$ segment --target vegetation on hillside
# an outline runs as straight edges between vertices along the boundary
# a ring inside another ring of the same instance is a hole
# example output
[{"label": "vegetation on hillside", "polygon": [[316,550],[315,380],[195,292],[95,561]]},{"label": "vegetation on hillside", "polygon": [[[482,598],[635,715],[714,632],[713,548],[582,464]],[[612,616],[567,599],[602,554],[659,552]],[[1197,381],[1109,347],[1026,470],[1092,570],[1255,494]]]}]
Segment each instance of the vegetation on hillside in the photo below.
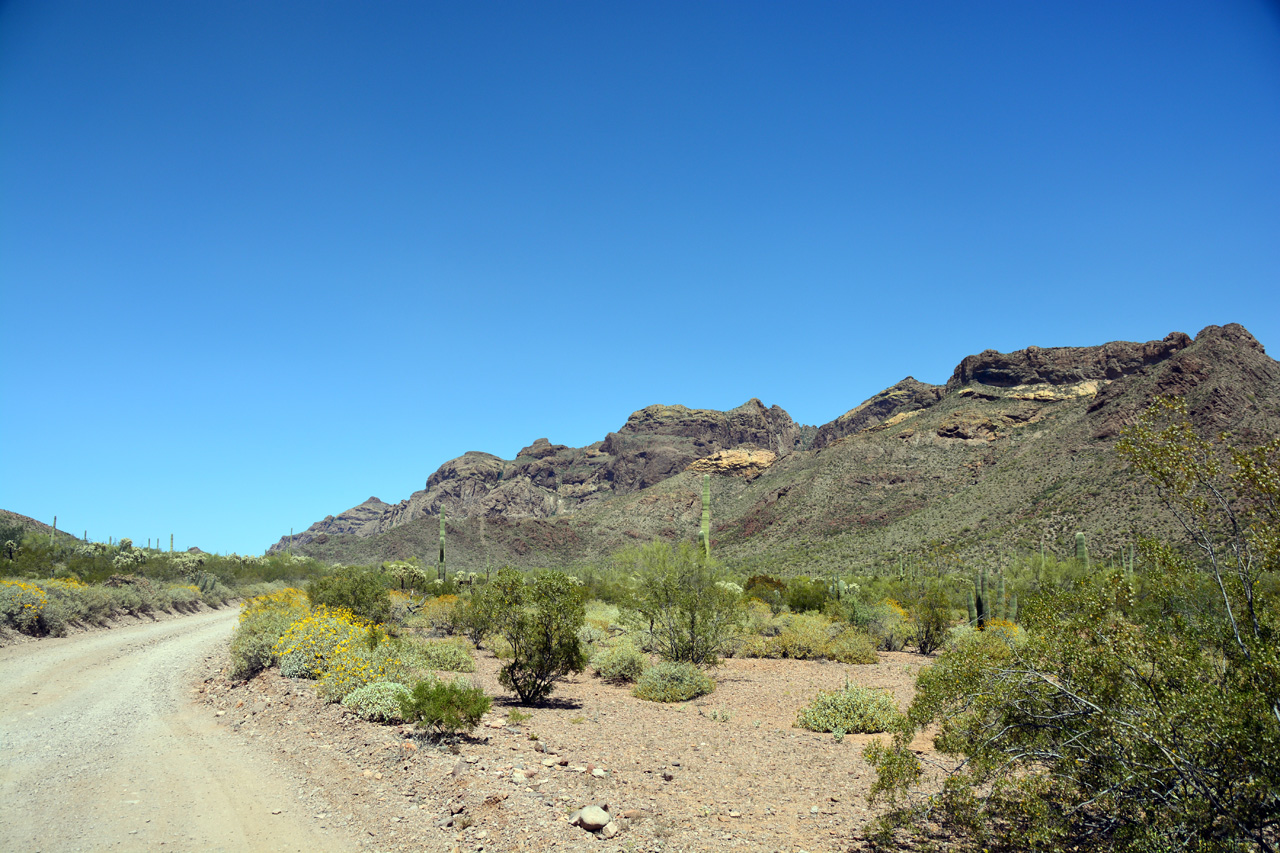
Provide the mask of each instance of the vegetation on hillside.
[{"label": "vegetation on hillside", "polygon": [[[1030,596],[1021,632],[976,631],[957,639],[920,678],[916,697],[890,745],[874,744],[866,753],[880,775],[874,792],[896,806],[882,822],[882,842],[893,847],[895,829],[920,838],[932,824],[965,850],[1274,850],[1280,825],[1280,642],[1280,438],[1250,450],[1234,446],[1226,435],[1210,441],[1196,434],[1181,401],[1161,400],[1125,433],[1119,450],[1150,482],[1189,536],[1190,548],[1144,541],[1137,565],[1100,567],[1068,585],[1051,587]],[[941,791],[912,792],[923,768],[908,746],[916,732],[938,724],[937,746],[963,761],[950,770]]]}]

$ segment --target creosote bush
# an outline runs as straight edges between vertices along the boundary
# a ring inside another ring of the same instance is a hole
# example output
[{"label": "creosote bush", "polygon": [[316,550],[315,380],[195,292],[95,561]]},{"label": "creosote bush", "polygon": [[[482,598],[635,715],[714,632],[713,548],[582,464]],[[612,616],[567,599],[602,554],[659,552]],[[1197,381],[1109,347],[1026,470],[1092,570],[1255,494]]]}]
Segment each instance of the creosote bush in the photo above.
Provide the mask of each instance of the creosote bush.
[{"label": "creosote bush", "polygon": [[499,684],[515,693],[524,704],[539,702],[552,692],[556,682],[571,672],[582,672],[587,661],[578,633],[585,621],[584,590],[577,581],[561,572],[549,571],[534,576],[527,582],[520,572],[507,568],[500,571],[482,590],[480,595],[484,609],[493,616],[494,630],[510,645],[512,657],[499,673]]},{"label": "creosote bush", "polygon": [[904,717],[897,707],[891,695],[884,691],[847,684],[843,690],[820,693],[812,702],[798,713],[796,726],[819,732],[832,732],[840,736],[850,733],[874,733],[892,730],[902,725]]},{"label": "creosote bush", "polygon": [[366,567],[345,566],[336,568],[331,574],[317,578],[307,586],[307,593],[313,605],[346,610],[369,622],[385,622],[391,613],[391,600],[388,577],[377,571]]},{"label": "creosote bush", "polygon": [[638,679],[632,694],[641,699],[664,703],[685,701],[712,692],[716,686],[713,679],[697,667],[687,662],[676,662],[664,661],[645,670]]},{"label": "creosote bush", "polygon": [[400,701],[402,718],[438,735],[455,734],[471,731],[478,724],[482,716],[490,709],[492,700],[477,687],[462,679],[444,681],[432,678],[418,682]]}]

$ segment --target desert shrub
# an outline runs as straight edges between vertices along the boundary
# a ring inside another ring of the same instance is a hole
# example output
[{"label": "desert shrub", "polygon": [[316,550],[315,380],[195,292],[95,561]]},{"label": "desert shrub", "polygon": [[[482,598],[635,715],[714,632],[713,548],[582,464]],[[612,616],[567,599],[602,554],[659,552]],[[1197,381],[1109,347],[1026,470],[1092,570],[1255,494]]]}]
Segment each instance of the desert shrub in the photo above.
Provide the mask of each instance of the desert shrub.
[{"label": "desert shrub", "polygon": [[787,586],[786,582],[768,575],[752,575],[744,586],[744,595],[767,605],[772,613],[778,612],[784,604],[787,591]]},{"label": "desert shrub", "polygon": [[641,699],[658,702],[677,702],[684,701],[713,692],[715,685],[713,679],[697,667],[687,662],[665,661],[648,668],[637,680],[633,694]]},{"label": "desert shrub", "polygon": [[743,608],[743,618],[742,631],[746,634],[763,634],[767,627],[772,625],[774,612],[767,602],[754,598],[748,598],[745,602]]},{"label": "desert shrub", "polygon": [[319,606],[309,615],[291,624],[272,649],[280,662],[281,673],[287,677],[318,678],[323,673],[327,660],[339,646],[349,647],[367,638],[367,625],[348,611]]},{"label": "desert shrub", "polygon": [[879,660],[876,650],[876,644],[867,634],[847,627],[830,640],[824,654],[827,659],[847,664],[875,664]]},{"label": "desert shrub", "polygon": [[420,670],[427,670],[461,672],[474,672],[476,667],[471,650],[462,638],[446,640],[425,640],[406,638],[397,643],[397,653],[404,666]]},{"label": "desert shrub", "polygon": [[743,658],[769,658],[769,651],[767,638],[758,634],[748,634],[736,638],[728,650],[734,657]]},{"label": "desert shrub", "polygon": [[634,682],[644,671],[648,664],[648,658],[628,640],[620,640],[612,646],[601,648],[592,659],[591,663],[598,677],[610,682]]},{"label": "desert shrub", "polygon": [[33,582],[13,580],[2,580],[0,584],[0,616],[6,625],[28,634],[37,634],[42,632],[42,618],[47,600],[46,592]]},{"label": "desert shrub", "polygon": [[166,590],[169,596],[171,608],[180,612],[187,613],[197,612],[203,601],[199,588],[193,585],[179,585],[177,586],[169,586]]},{"label": "desert shrub", "polygon": [[828,617],[818,614],[792,614],[780,618],[781,630],[777,635],[766,639],[767,657],[787,658],[807,660],[824,658],[833,632],[833,624]]},{"label": "desert shrub", "polygon": [[367,622],[385,622],[390,615],[391,603],[388,578],[375,570],[364,567],[338,567],[332,574],[313,580],[307,587],[307,594],[313,605],[346,610]]},{"label": "desert shrub", "polygon": [[929,654],[941,647],[944,642],[952,621],[951,600],[939,581],[934,580],[929,582],[912,597],[909,607],[908,630],[910,641],[914,643],[921,654]]},{"label": "desert shrub", "polygon": [[788,584],[784,601],[793,613],[804,613],[812,611],[821,611],[829,597],[829,592],[827,584],[824,580],[805,577],[794,577]]},{"label": "desert shrub", "polygon": [[892,697],[886,692],[847,684],[843,690],[820,693],[812,702],[798,713],[796,726],[819,732],[832,732],[841,736],[846,733],[873,733],[893,730],[904,722],[904,716],[897,708]]},{"label": "desert shrub", "polygon": [[741,589],[727,581],[721,568],[690,543],[685,542],[674,548],[663,542],[656,542],[630,553],[630,561],[635,565],[637,584],[631,601],[632,625],[647,634],[657,652],[669,661],[686,661],[697,666],[712,665],[725,653],[738,632],[743,614]]},{"label": "desert shrub", "polygon": [[909,614],[896,600],[887,599],[879,604],[864,608],[860,614],[860,620],[866,631],[877,643],[880,650],[887,651],[901,651],[912,632],[909,623]]},{"label": "desert shrub", "polygon": [[432,632],[442,635],[452,635],[462,629],[459,618],[459,610],[460,604],[458,596],[453,593],[426,598],[417,614],[422,623]]},{"label": "desert shrub", "polygon": [[473,592],[470,596],[460,601],[454,611],[454,618],[458,632],[464,635],[477,647],[481,646],[494,627],[495,617],[491,607],[492,599],[486,597],[479,592]]},{"label": "desert shrub", "polygon": [[587,658],[577,634],[585,619],[584,592],[580,585],[562,572],[549,571],[536,576],[528,584],[518,570],[504,568],[480,592],[485,606],[494,617],[495,630],[511,645],[512,657],[499,673],[499,684],[516,693],[523,703],[538,702],[550,694],[555,683],[569,673],[583,671]]},{"label": "desert shrub", "polygon": [[353,691],[370,683],[385,680],[402,667],[402,661],[398,658],[393,644],[381,641],[377,626],[370,626],[362,635],[354,631],[347,640],[336,645],[324,660],[317,687],[317,694],[328,702],[339,702]]},{"label": "desert shrub", "polygon": [[404,721],[401,700],[409,698],[409,692],[405,685],[398,682],[386,681],[376,681],[357,688],[341,700],[341,704],[354,712],[363,719],[375,722],[395,723]]},{"label": "desert shrub", "polygon": [[245,680],[279,661],[274,647],[293,623],[307,617],[309,607],[304,592],[296,589],[283,589],[253,597],[245,602],[231,641],[231,677]]},{"label": "desert shrub", "polygon": [[402,718],[437,734],[454,734],[472,730],[491,706],[492,700],[477,687],[461,679],[446,681],[431,679],[418,682],[400,701]]}]

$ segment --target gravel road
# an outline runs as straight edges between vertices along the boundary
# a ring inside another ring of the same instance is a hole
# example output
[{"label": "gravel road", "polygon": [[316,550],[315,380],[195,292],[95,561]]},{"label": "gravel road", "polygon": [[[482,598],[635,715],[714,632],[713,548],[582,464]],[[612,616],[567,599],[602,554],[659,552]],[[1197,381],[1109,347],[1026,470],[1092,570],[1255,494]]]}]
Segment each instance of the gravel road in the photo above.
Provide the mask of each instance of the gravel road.
[{"label": "gravel road", "polygon": [[338,851],[359,847],[337,827],[322,828],[305,809],[298,791],[307,783],[214,723],[212,711],[189,703],[191,680],[212,661],[221,661],[238,611],[228,608],[162,622],[0,648],[0,851],[169,850],[236,851]]}]

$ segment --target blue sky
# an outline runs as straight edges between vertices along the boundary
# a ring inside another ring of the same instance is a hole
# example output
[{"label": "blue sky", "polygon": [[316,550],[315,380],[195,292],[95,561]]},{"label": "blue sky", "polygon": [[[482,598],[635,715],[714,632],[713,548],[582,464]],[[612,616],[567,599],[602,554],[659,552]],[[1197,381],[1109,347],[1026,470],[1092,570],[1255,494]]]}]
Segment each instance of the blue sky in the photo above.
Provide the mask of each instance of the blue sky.
[{"label": "blue sky", "polygon": [[259,553],[282,535],[376,495],[390,502],[409,496],[441,462],[472,449],[510,457],[536,438],[587,445],[653,402],[726,409],[755,396],[806,423],[823,424],[906,375],[941,383],[967,353],[1143,339],[1239,321],[1275,353],[1280,335],[1280,10],[1257,0],[1082,2],[598,3],[0,2],[0,360],[9,384],[1,434],[0,506],[94,537],[165,538],[219,552]]}]

